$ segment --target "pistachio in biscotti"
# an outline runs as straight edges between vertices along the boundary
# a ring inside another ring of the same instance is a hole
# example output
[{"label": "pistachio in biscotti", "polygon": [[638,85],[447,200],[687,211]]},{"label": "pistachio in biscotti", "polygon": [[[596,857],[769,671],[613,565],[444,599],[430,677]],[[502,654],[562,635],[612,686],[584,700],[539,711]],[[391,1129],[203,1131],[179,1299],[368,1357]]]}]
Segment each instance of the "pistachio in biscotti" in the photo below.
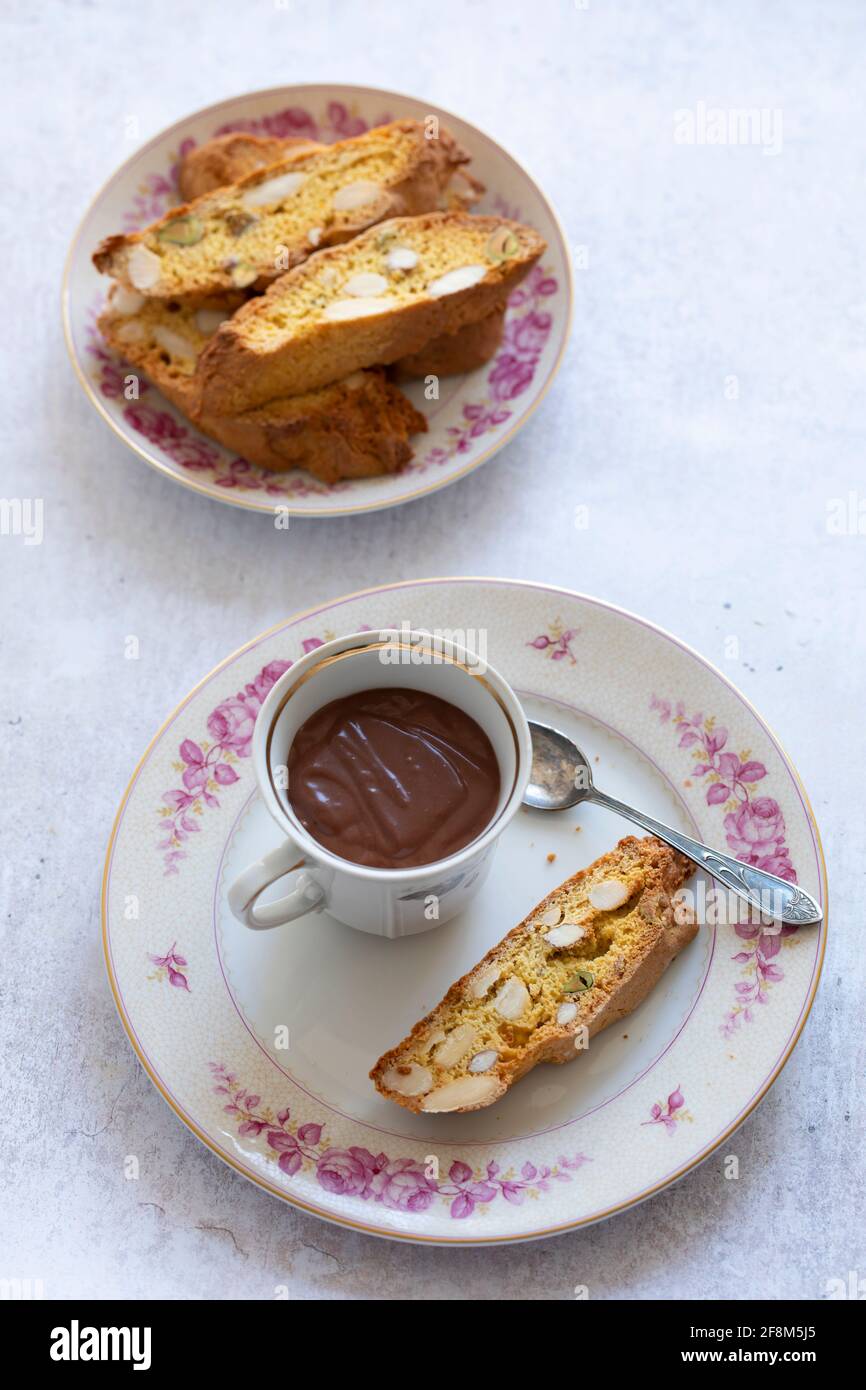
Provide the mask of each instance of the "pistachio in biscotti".
[{"label": "pistachio in biscotti", "polygon": [[200,219],[193,215],[185,215],[167,223],[157,233],[158,238],[161,242],[182,247],[192,246],[200,242],[204,234],[204,228]]},{"label": "pistachio in biscotti", "polygon": [[233,238],[237,238],[241,236],[258,222],[258,218],[250,212],[242,209],[232,208],[225,213],[225,223]]},{"label": "pistachio in biscotti", "polygon": [[487,244],[487,256],[495,262],[506,260],[518,254],[519,250],[519,242],[510,227],[504,226],[497,229],[490,238]]},{"label": "pistachio in biscotti", "polygon": [[563,985],[563,992],[567,994],[578,994],[592,989],[595,983],[595,976],[591,971],[585,970],[579,970]]}]

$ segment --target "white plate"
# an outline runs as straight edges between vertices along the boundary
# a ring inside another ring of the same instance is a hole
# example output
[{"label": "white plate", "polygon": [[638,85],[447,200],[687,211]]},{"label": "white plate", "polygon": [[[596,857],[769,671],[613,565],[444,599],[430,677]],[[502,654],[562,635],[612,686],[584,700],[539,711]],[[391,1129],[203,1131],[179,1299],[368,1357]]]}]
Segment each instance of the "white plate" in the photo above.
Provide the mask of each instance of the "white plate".
[{"label": "white plate", "polygon": [[485,633],[489,658],[518,691],[528,711],[573,735],[592,758],[601,787],[702,838],[795,879],[825,903],[826,884],[817,828],[793,766],[757,713],[717,671],[674,638],[630,614],[578,594],[514,581],[445,579],[404,583],[349,596],[289,620],[228,658],[183,701],[148,747],[119,809],[106,862],[102,908],[106,959],[121,1018],[149,1075],[186,1124],[224,1160],[275,1195],[326,1218],[380,1235],[444,1243],[481,1243],[533,1238],[578,1226],[633,1205],[689,1170],[728,1137],[768,1090],[798,1038],[818,984],[826,927],[775,935],[732,926],[704,927],[636,1013],[600,1035],[570,1067],[538,1067],[494,1107],[464,1116],[420,1117],[385,1102],[366,1077],[370,1067],[472,964],[558,882],[609,848],[633,827],[595,806],[554,816],[521,811],[499,847],[491,877],[466,915],[426,935],[394,941],[363,935],[318,914],[282,931],[251,933],[226,909],[226,887],[238,870],[277,841],[278,833],[257,799],[248,746],[258,706],[276,676],[306,649],[343,632],[398,625]]},{"label": "white plate", "polygon": [[[327,516],[392,507],[445,486],[478,467],[514,436],[545,394],[559,366],[568,337],[572,296],[570,254],[555,212],[528,173],[491,138],[450,112],[402,94],[362,87],[316,83],[252,93],[209,107],[173,125],[127,160],[97,195],[72,242],[64,277],[63,308],[66,341],[78,378],[91,402],[121,438],[142,458],[175,481],[223,502],[272,514],[276,505],[298,515]],[[472,171],[488,188],[477,210],[523,220],[539,230],[549,245],[544,257],[510,299],[503,344],[491,363],[473,373],[442,380],[439,401],[425,401],[421,382],[408,385],[407,394],[428,419],[429,433],[414,437],[415,458],[398,474],[325,485],[301,469],[277,474],[252,466],[196,431],[153,387],[144,382],[140,401],[124,399],[120,360],[105,347],[94,325],[110,283],[93,268],[91,254],[104,236],[146,225],[179,200],[174,183],[179,155],[226,129],[245,129],[284,136],[296,133],[327,142],[351,136],[390,118],[437,116],[473,154]]]}]

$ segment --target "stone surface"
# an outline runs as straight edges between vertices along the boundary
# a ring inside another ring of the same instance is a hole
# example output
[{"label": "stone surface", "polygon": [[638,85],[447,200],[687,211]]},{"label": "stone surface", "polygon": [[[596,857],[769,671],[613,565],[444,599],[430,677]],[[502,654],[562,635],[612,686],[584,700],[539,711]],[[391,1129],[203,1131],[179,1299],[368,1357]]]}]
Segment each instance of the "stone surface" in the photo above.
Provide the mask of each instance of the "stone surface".
[{"label": "stone surface", "polygon": [[[50,1296],[268,1298],[282,1285],[297,1299],[567,1298],[583,1283],[594,1297],[821,1297],[828,1279],[866,1268],[863,1240],[863,915],[849,906],[863,882],[862,735],[853,711],[863,687],[866,535],[833,532],[834,498],[862,505],[866,299],[862,277],[863,14],[857,0],[769,9],[748,3],[498,6],[443,0],[433,7],[393,7],[371,45],[366,5],[322,4],[296,23],[291,7],[261,5],[237,44],[234,6],[151,3],[146,12],[97,0],[38,13],[21,2],[6,8],[1,89],[12,177],[4,188],[7,268],[1,422],[4,496],[44,498],[44,543],[0,535],[3,605],[0,698],[4,798],[2,1071],[4,1096],[2,1276],[42,1278]],[[828,851],[834,906],[823,985],[801,1044],[769,1098],[732,1141],[742,1176],[726,1182],[716,1157],[665,1194],[602,1226],[531,1246],[462,1252],[393,1245],[327,1226],[279,1205],[218,1163],[173,1117],[137,1065],[114,1012],[102,965],[98,925],[103,852],[118,799],[145,744],[181,696],[227,652],[289,612],[372,583],[414,575],[473,572],[537,578],[601,595],[672,629],[736,679],[791,751],[809,790]],[[565,366],[543,407],[500,457],[453,488],[389,513],[274,529],[265,518],[213,505],[147,470],[100,422],[75,383],[59,331],[59,286],[66,246],[89,198],[133,146],[191,109],[247,88],[336,78],[413,91],[461,112],[506,144],[550,192],[578,254],[576,322]],[[782,150],[677,145],[674,113],[699,105],[782,111]],[[123,1157],[139,1155],[143,1179],[123,1181]],[[126,636],[139,637],[141,659],[124,660]],[[588,528],[575,529],[575,507],[588,507]]]}]

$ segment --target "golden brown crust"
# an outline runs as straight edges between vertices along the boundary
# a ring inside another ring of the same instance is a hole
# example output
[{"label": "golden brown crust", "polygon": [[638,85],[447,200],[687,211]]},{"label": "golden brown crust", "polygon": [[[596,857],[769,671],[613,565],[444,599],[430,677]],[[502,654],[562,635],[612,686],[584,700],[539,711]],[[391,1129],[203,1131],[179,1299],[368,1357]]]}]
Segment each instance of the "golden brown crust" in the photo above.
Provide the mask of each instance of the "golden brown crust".
[{"label": "golden brown crust", "polygon": [[479,322],[434,339],[418,352],[397,361],[392,370],[393,380],[400,381],[431,376],[446,377],[476,370],[487,363],[499,349],[504,329],[505,309],[501,307]]},{"label": "golden brown crust", "polygon": [[317,142],[297,137],[280,138],[241,132],[235,132],[215,137],[187,153],[181,160],[178,172],[178,187],[183,202],[188,203],[217,189],[236,182],[258,169],[278,161],[284,155],[311,151],[320,148]]},{"label": "golden brown crust", "polygon": [[[509,295],[544,252],[545,242],[533,229],[497,218],[483,218],[461,213],[429,213],[421,217],[394,219],[357,236],[348,248],[336,246],[286,274],[263,296],[247,303],[216,334],[199,361],[200,411],[207,415],[236,414],[280,396],[300,394],[373,364],[387,365],[418,352],[433,340],[458,331],[504,309]],[[371,317],[335,322],[320,317],[300,332],[272,335],[266,348],[255,336],[268,319],[291,312],[293,303],[331,270],[339,276],[349,254],[357,259],[384,236],[415,238],[429,235],[434,243],[447,246],[450,234],[470,229],[483,237],[512,232],[519,245],[517,253],[488,265],[483,279],[467,288],[435,298],[423,293]]]},{"label": "golden brown crust", "polygon": [[[353,378],[288,401],[278,401],[240,416],[196,421],[197,428],[250,462],[275,472],[301,466],[328,485],[343,479],[392,474],[412,458],[410,435],[427,431],[427,421],[380,369],[356,373]],[[153,323],[179,331],[180,341],[189,341],[193,353],[205,337],[196,332],[195,311],[181,307],[174,316],[166,307],[146,305],[142,316],[119,314],[109,303],[97,322],[107,344],[146,375],[163,394],[189,418],[195,398],[194,362],[168,353],[152,337]],[[139,324],[147,324],[150,332],[135,339],[123,335]],[[230,312],[234,303],[213,301],[210,310]]]},{"label": "golden brown crust", "polygon": [[378,368],[358,373],[348,380],[290,400],[278,401],[235,417],[199,420],[198,427],[251,462],[275,472],[301,466],[328,485],[342,479],[376,476],[396,472],[413,456],[409,436],[427,430],[427,421]]},{"label": "golden brown crust", "polygon": [[615,849],[553,890],[471,970],[452,985],[440,1003],[396,1046],[381,1057],[369,1074],[379,1091],[389,1099],[417,1113],[425,1112],[424,1095],[408,1096],[398,1094],[384,1082],[385,1072],[406,1067],[409,1054],[440,1024],[449,1011],[465,1003],[470,982],[488,967],[507,960],[511,946],[523,943],[547,910],[559,906],[564,898],[588,879],[629,874],[640,886],[634,901],[635,920],[639,924],[629,943],[613,961],[612,968],[598,975],[593,987],[575,998],[579,1008],[574,1019],[562,1027],[553,1019],[540,1025],[525,1043],[516,1042],[499,1065],[490,1070],[499,1083],[490,1095],[475,1104],[455,1107],[459,1111],[478,1109],[496,1101],[520,1078],[542,1061],[566,1063],[578,1055],[574,1042],[578,1027],[585,1027],[589,1038],[633,1011],[645,999],[671,961],[697,934],[697,924],[686,914],[674,912],[671,897],[693,870],[691,862],[657,839],[628,836],[621,840]]},{"label": "golden brown crust", "polygon": [[[341,244],[374,224],[391,217],[420,214],[437,207],[455,168],[468,161],[470,156],[443,127],[436,140],[427,140],[421,122],[405,119],[335,144],[282,155],[277,162],[255,170],[232,184],[170,209],[164,216],[136,233],[111,235],[102,241],[91,258],[96,268],[130,288],[155,298],[195,298],[250,286],[262,290],[293,267],[303,264],[318,248]],[[352,161],[357,162],[366,146],[387,148],[389,140],[407,149],[400,176],[396,170],[383,181],[379,200],[353,212],[341,210],[317,228],[317,240],[310,242],[307,232],[280,246],[280,257],[274,255],[275,234],[262,237],[263,229],[270,228],[274,218],[266,214],[245,240],[243,224],[227,257],[224,236],[208,239],[215,246],[213,257],[199,254],[202,246],[201,226],[225,230],[226,220],[239,214],[244,225],[251,220],[237,200],[259,184],[287,173],[302,173],[312,180],[320,163],[332,166],[335,158],[345,162],[349,182]],[[159,235],[170,225],[192,218],[200,224],[193,257],[183,257],[173,242],[168,248]],[[143,278],[135,257],[149,257],[147,276]],[[250,251],[250,236],[259,236],[260,253]],[[244,269],[245,279],[238,281],[238,268]],[[176,257],[167,271],[168,257]],[[160,270],[160,254],[166,257]]]}]

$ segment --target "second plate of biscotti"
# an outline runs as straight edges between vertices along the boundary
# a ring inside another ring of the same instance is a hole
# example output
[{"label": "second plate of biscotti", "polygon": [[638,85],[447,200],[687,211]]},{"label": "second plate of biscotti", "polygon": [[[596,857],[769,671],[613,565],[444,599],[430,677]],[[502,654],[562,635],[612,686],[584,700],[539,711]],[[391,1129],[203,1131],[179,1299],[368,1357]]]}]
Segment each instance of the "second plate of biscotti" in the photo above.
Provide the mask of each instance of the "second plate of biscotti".
[{"label": "second plate of biscotti", "polygon": [[495,140],[460,118],[419,99],[361,87],[313,85],[248,94],[195,113],[146,144],[115,173],[93,202],[72,244],[64,284],[65,329],[73,365],[90,400],[124,442],[165,476],[221,501],[274,514],[334,515],[394,506],[457,481],[507,444],[531,415],[555,376],[567,341],[572,295],[569,253],[557,216],[533,179]]}]

